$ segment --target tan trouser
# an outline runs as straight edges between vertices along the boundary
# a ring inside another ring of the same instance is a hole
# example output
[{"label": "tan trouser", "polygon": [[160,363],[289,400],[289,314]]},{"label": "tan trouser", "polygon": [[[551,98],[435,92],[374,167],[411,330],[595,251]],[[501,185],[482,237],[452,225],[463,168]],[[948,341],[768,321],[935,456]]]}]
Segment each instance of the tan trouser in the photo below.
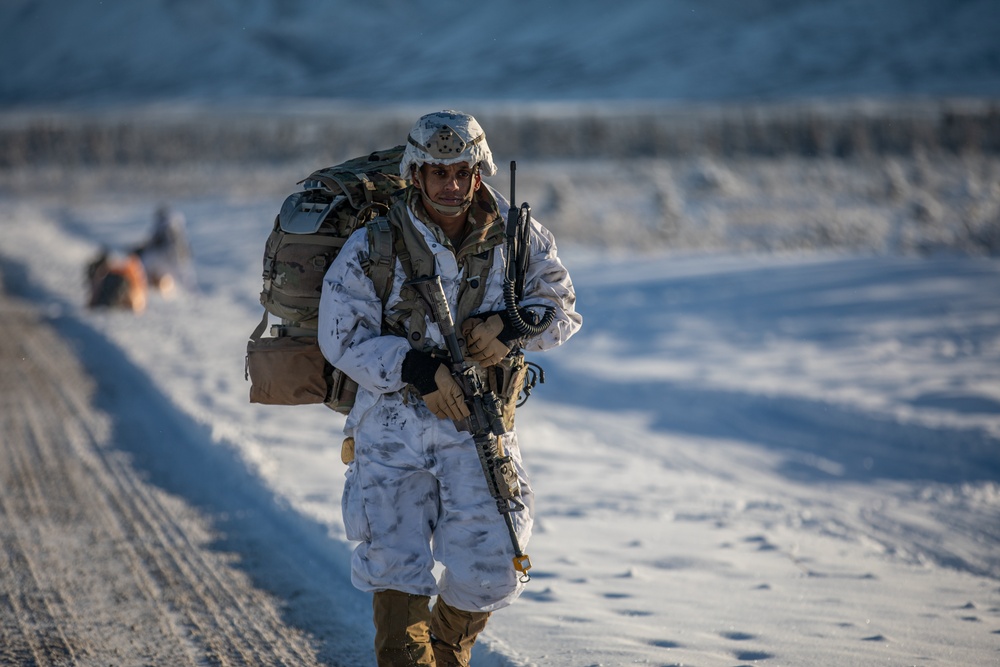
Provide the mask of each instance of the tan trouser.
[{"label": "tan trouser", "polygon": [[469,612],[456,609],[439,598],[435,604],[430,622],[431,644],[436,662],[434,667],[469,667],[472,648],[478,636],[486,626],[490,614],[482,612]]},{"label": "tan trouser", "polygon": [[375,650],[378,667],[435,667],[435,661],[430,642],[429,629],[431,615],[428,596],[412,595],[394,590],[386,590],[373,593],[373,618],[376,630],[375,639]]}]

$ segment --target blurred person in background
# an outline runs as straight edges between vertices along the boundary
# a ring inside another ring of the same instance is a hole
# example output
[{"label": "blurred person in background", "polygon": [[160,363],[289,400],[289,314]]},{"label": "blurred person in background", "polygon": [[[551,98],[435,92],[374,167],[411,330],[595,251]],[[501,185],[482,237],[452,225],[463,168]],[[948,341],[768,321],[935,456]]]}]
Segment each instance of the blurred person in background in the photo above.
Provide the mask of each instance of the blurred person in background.
[{"label": "blurred person in background", "polygon": [[161,205],[155,210],[153,227],[149,238],[131,250],[141,259],[149,284],[164,295],[171,295],[178,286],[188,291],[196,291],[196,279],[190,242],[187,235],[185,216],[167,205]]},{"label": "blurred person in background", "polygon": [[141,261],[135,253],[124,253],[103,248],[88,265],[86,271],[88,290],[88,300],[87,304],[89,308],[107,308],[128,310],[138,314],[145,310],[147,302],[147,277]]}]

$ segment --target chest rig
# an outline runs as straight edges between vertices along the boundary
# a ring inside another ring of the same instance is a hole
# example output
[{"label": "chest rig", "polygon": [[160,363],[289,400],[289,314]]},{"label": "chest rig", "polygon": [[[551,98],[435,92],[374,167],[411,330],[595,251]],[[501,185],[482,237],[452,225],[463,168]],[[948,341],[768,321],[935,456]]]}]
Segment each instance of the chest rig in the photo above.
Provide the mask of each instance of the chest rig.
[{"label": "chest rig", "polygon": [[[400,301],[389,308],[387,303],[395,276],[395,259],[399,260],[407,280],[435,275],[437,271],[434,256],[424,236],[410,221],[408,208],[413,200],[413,192],[395,204],[386,216],[379,217],[367,224],[369,251],[367,271],[383,303],[382,334],[405,336],[412,348],[447,358],[447,354],[427,337],[428,307],[416,290],[405,283],[400,286]],[[454,320],[459,324],[478,311],[483,304],[490,272],[505,237],[502,220],[495,200],[483,189],[477,192],[470,211],[471,229],[455,253],[461,279]],[[514,413],[528,370],[521,349],[514,349],[505,359],[483,371],[489,386],[501,399],[504,406],[503,419],[506,428],[513,428]]]}]

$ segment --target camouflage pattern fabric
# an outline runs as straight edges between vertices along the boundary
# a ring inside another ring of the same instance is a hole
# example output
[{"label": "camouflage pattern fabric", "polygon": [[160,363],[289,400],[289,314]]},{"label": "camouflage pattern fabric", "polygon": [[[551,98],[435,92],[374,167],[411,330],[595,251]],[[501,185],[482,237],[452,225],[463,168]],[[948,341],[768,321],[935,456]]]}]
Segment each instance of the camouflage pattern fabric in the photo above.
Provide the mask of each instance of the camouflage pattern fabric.
[{"label": "camouflage pattern fabric", "polygon": [[[493,611],[512,603],[522,589],[512,565],[513,548],[487,487],[470,434],[457,431],[452,422],[436,418],[400,379],[403,360],[412,345],[405,336],[382,334],[383,303],[365,270],[369,245],[366,232],[353,233],[325,276],[319,311],[319,342],[325,357],[359,383],[357,399],[347,419],[345,434],[355,439],[355,459],[349,466],[342,505],[349,537],[360,541],[352,562],[354,585],[365,591],[392,589],[419,595],[439,595],[449,604],[464,611]],[[531,230],[531,254],[523,306],[546,305],[556,309],[556,320],[545,332],[525,342],[525,350],[540,351],[560,345],[579,329],[582,319],[575,311],[575,295],[570,277],[559,259],[552,235],[535,221]],[[457,312],[461,285],[467,278],[452,248],[409,211],[409,224],[427,243],[451,309]],[[504,434],[504,445],[515,460],[526,507],[513,517],[522,548],[526,545],[532,526],[531,484],[521,464],[516,433]],[[496,246],[478,313],[503,310],[504,245]],[[406,277],[397,257],[392,290],[384,305],[390,310],[401,304],[400,289]],[[425,336],[442,349],[445,345],[435,322],[425,321]],[[440,579],[435,581],[432,569],[435,559],[445,565]]]}]

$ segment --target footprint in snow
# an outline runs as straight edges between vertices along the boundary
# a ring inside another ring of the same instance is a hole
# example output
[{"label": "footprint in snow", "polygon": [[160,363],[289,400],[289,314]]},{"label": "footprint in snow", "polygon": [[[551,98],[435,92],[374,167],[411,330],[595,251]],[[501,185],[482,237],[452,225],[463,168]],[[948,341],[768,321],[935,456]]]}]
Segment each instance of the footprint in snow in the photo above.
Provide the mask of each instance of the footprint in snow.
[{"label": "footprint in snow", "polygon": [[733,654],[736,659],[743,661],[747,661],[751,662],[755,661],[771,659],[775,655],[762,651],[735,651]]},{"label": "footprint in snow", "polygon": [[627,593],[610,592],[602,593],[602,596],[608,599],[625,599],[633,596]]},{"label": "footprint in snow", "polygon": [[743,539],[745,543],[757,544],[758,551],[770,551],[777,550],[777,546],[770,542],[766,536],[760,535],[755,535]]},{"label": "footprint in snow", "polygon": [[560,575],[558,573],[550,571],[542,571],[536,572],[532,569],[531,576],[532,579],[542,579],[559,578]]},{"label": "footprint in snow", "polygon": [[551,602],[556,601],[557,597],[556,593],[554,592],[552,588],[546,588],[540,591],[524,591],[520,597],[537,602]]},{"label": "footprint in snow", "polygon": [[[981,622],[981,620],[978,616],[969,614],[971,615],[960,616],[959,619],[963,621],[970,622]],[[973,611],[977,610],[976,605],[971,601],[966,603],[966,604],[956,608],[965,611]]]}]

